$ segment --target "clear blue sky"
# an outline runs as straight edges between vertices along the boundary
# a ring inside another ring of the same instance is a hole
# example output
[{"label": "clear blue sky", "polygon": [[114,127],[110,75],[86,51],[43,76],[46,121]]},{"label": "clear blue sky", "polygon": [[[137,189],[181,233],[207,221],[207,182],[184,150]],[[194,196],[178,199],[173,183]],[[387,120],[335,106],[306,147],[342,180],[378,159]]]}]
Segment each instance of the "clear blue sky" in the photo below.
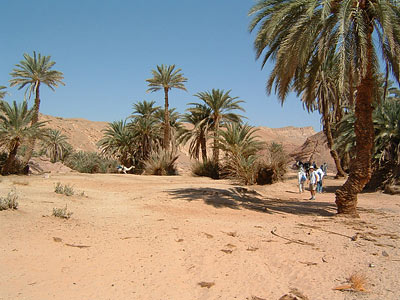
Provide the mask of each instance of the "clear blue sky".
[{"label": "clear blue sky", "polygon": [[[254,34],[248,32],[249,18],[247,14],[254,0],[178,0],[128,1],[123,0],[103,1],[95,0],[65,1],[43,0],[30,1],[22,0],[2,0],[1,33],[0,85],[9,85],[10,73],[16,64],[22,60],[24,52],[32,55],[33,51],[50,56],[56,62],[55,69],[64,73],[66,86],[61,86],[54,92],[45,86],[41,87],[41,113],[68,118],[84,118],[89,120],[110,122],[126,118],[131,114],[133,103],[143,100],[155,100],[158,105],[164,105],[163,92],[146,93],[147,85],[145,80],[151,77],[151,70],[162,64],[173,64],[182,69],[184,76],[189,79],[186,85],[188,92],[173,89],[170,93],[170,105],[182,113],[187,107],[187,103],[196,101],[195,93],[217,88],[231,91],[231,96],[237,96],[244,101],[245,115],[251,125],[273,127],[294,126],[298,127],[313,126],[316,131],[320,130],[320,117],[317,113],[309,114],[303,110],[301,102],[294,94],[290,95],[282,107],[274,94],[266,95],[265,84],[272,66],[261,69],[261,62],[255,60],[253,45]],[[23,92],[9,87],[6,100],[23,101]]]}]

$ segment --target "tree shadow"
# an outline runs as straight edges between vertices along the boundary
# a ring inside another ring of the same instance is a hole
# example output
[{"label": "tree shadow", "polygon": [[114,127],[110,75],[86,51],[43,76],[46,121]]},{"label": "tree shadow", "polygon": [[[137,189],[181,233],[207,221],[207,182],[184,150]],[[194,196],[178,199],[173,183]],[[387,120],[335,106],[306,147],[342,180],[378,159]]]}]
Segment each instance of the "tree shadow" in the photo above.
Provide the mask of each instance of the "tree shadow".
[{"label": "tree shadow", "polygon": [[284,200],[277,198],[269,197],[265,197],[258,193],[241,187],[234,187],[227,190],[226,189],[206,188],[186,188],[171,190],[168,191],[170,195],[176,199],[180,199],[191,202],[192,201],[202,201],[207,204],[217,208],[227,207],[233,209],[247,209],[264,213],[273,214],[287,213],[297,215],[332,216],[336,214],[336,206],[330,203],[313,201],[289,200]]}]

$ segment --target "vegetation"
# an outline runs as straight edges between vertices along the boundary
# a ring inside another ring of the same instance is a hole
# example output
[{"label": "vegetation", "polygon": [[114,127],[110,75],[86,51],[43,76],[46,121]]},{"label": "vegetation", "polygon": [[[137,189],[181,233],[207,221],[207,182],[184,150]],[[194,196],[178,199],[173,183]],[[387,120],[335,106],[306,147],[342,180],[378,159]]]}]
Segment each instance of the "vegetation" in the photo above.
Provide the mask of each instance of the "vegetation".
[{"label": "vegetation", "polygon": [[[10,80],[10,86],[18,86],[18,89],[26,88],[25,94],[29,99],[33,93],[35,97],[31,122],[33,126],[38,122],[39,118],[40,96],[40,86],[43,84],[47,86],[54,91],[59,84],[65,85],[63,82],[63,73],[52,69],[56,62],[51,61],[51,56],[42,56],[39,52],[38,56],[34,50],[32,58],[29,54],[24,54],[24,60],[22,60],[10,74],[14,78]],[[34,136],[29,140],[27,152],[24,159],[24,163],[28,162],[32,155],[36,137]]]},{"label": "vegetation", "polygon": [[22,143],[41,134],[40,128],[43,126],[43,122],[36,122],[35,124],[31,124],[31,122],[34,112],[33,110],[29,110],[26,101],[18,104],[14,101],[12,105],[11,105],[4,101],[0,101],[0,146],[7,150],[7,157],[1,170],[1,174],[4,175],[21,172],[24,165],[17,160],[17,153],[18,149]]},{"label": "vegetation", "polygon": [[159,148],[152,151],[149,156],[145,163],[145,173],[151,175],[176,175],[178,174],[176,166],[176,160],[178,159],[177,150],[173,148],[169,150]]},{"label": "vegetation", "polygon": [[186,91],[184,84],[187,80],[181,72],[181,69],[175,69],[175,65],[165,66],[167,65],[160,65],[162,66],[157,66],[157,70],[152,70],[153,77],[147,80],[149,88],[148,91],[155,92],[160,90],[164,91],[165,100],[164,113],[164,134],[163,147],[168,151],[170,144],[170,131],[169,108],[169,100],[168,96],[169,92],[172,88],[180,89]]},{"label": "vegetation", "polygon": [[219,179],[220,175],[220,173],[219,166],[214,163],[214,161],[210,160],[205,160],[203,161],[196,161],[192,166],[192,174],[197,176],[208,177],[209,177],[213,179]]},{"label": "vegetation", "polygon": [[104,173],[115,172],[117,166],[117,162],[111,159],[105,158],[94,152],[90,152],[78,151],[80,152],[75,152],[68,156],[64,163],[72,169],[82,173]]},{"label": "vegetation", "polygon": [[61,131],[53,129],[48,129],[45,134],[41,137],[42,143],[41,141],[42,152],[46,154],[50,159],[54,163],[61,160],[61,161],[65,159],[68,152],[70,152],[71,145],[69,145],[67,137],[61,133]]},{"label": "vegetation", "polygon": [[67,205],[63,208],[53,208],[53,213],[51,214],[55,217],[61,218],[64,219],[68,219],[72,216],[73,212],[67,210]]},{"label": "vegetation", "polygon": [[67,184],[65,185],[63,185],[59,182],[57,182],[55,186],[55,193],[59,194],[63,194],[67,196],[71,196],[74,195],[75,192],[73,187]]},{"label": "vegetation", "polygon": [[259,184],[271,184],[283,180],[284,176],[287,172],[288,156],[284,150],[281,144],[273,142],[267,148],[267,156],[263,160],[258,163],[257,173],[257,177],[256,182]]},{"label": "vegetation", "polygon": [[0,211],[9,209],[14,210],[18,209],[18,206],[19,204],[17,200],[18,198],[15,188],[8,193],[6,197],[0,197]]},{"label": "vegetation", "polygon": [[223,150],[225,154],[223,167],[228,176],[237,180],[241,183],[247,185],[256,183],[258,154],[265,144],[259,141],[255,135],[256,129],[248,124],[232,123],[226,124],[226,131],[221,131],[220,144],[221,150]]},{"label": "vegetation", "polygon": [[[309,0],[263,1],[259,0],[249,12],[254,16],[249,31],[258,30],[254,43],[257,58],[264,56],[262,66],[270,59],[276,62],[266,85],[269,93],[274,86],[282,103],[291,89],[296,87],[295,82],[304,82],[306,77],[315,77],[319,67],[330,53],[336,53],[338,57],[339,93],[346,93],[346,82],[350,83],[348,95],[353,98],[352,90],[355,86],[355,119],[354,128],[356,140],[355,155],[347,182],[336,191],[336,201],[338,213],[357,216],[357,196],[371,177],[371,164],[374,141],[374,130],[372,117],[375,81],[375,75],[378,69],[377,51],[380,51],[387,69],[399,82],[400,16],[400,9],[394,0],[373,1],[333,2],[317,0]],[[372,38],[374,30],[377,38]]]},{"label": "vegetation", "polygon": [[190,157],[199,160],[200,152],[203,162],[207,162],[207,142],[208,132],[211,128],[212,123],[211,116],[211,108],[204,104],[191,103],[194,107],[188,109],[188,113],[184,114],[182,117],[182,121],[192,126],[191,129],[182,128],[179,132],[178,143],[185,145],[190,140],[189,153]]},{"label": "vegetation", "polygon": [[[215,165],[219,165],[219,149],[220,151],[219,142],[220,128],[228,122],[241,122],[241,116],[233,112],[235,110],[245,111],[239,104],[245,102],[242,100],[238,100],[238,97],[232,97],[229,95],[231,91],[227,91],[216,89],[211,89],[213,91],[201,92],[194,95],[203,101],[205,106],[209,108],[211,111],[209,118],[204,120],[204,123],[208,123],[213,133],[213,160]],[[204,113],[204,107],[195,103],[190,104],[195,106],[189,110],[195,114],[199,114]]]}]

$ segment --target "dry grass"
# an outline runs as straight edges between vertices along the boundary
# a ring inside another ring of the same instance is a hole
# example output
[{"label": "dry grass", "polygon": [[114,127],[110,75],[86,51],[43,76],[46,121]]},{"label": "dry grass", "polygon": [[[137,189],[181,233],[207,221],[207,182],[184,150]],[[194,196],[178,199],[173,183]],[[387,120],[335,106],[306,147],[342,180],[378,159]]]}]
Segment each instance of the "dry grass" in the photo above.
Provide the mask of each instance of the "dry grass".
[{"label": "dry grass", "polygon": [[351,275],[348,279],[348,284],[343,285],[335,287],[334,290],[347,291],[366,292],[366,286],[368,281],[366,276],[363,273],[357,272]]}]

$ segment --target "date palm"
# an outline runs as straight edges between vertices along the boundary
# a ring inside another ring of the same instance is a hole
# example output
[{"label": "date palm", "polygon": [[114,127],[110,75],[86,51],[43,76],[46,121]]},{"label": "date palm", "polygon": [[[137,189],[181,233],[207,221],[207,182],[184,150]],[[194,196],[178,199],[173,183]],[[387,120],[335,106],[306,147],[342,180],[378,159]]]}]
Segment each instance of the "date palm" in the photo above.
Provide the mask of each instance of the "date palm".
[{"label": "date palm", "polygon": [[[242,116],[235,113],[232,111],[239,110],[244,111],[244,109],[239,105],[245,101],[237,99],[239,98],[230,96],[230,90],[226,92],[223,90],[216,89],[212,89],[212,91],[200,92],[194,95],[204,102],[205,105],[211,109],[210,120],[212,124],[213,138],[213,160],[216,165],[218,165],[219,159],[219,135],[220,127],[224,125],[227,122],[241,122],[241,118]],[[196,111],[195,107],[192,111]],[[198,109],[201,109],[200,105]]]},{"label": "date palm", "polygon": [[[400,10],[396,0],[355,0],[334,1],[312,0],[259,0],[248,13],[254,16],[250,26],[250,31],[257,30],[254,43],[257,58],[263,57],[262,66],[270,59],[276,62],[266,85],[269,93],[274,87],[282,103],[291,89],[295,80],[318,68],[330,51],[334,51],[339,56],[338,67],[340,92],[344,92],[346,78],[345,74],[350,70],[356,87],[355,112],[356,157],[353,161],[351,166],[350,175],[344,185],[336,191],[336,202],[339,213],[357,216],[357,196],[371,177],[371,167],[372,151],[374,143],[374,129],[372,119],[374,92],[374,77],[379,67],[377,56],[379,50],[385,64],[391,71],[393,76],[399,81],[400,29]],[[374,31],[377,38],[372,38]]]},{"label": "date palm", "polygon": [[55,163],[63,158],[70,147],[68,143],[68,137],[62,134],[61,131],[54,129],[48,129],[46,133],[42,138],[42,142],[41,144],[42,148],[47,154],[50,158],[51,162]]},{"label": "date palm", "polygon": [[257,153],[266,145],[254,134],[259,130],[247,124],[235,123],[227,123],[225,131],[221,131],[220,140],[220,147],[225,153],[224,162],[224,168],[228,173],[232,177],[247,185],[256,183],[256,171]]},{"label": "date palm", "polygon": [[0,147],[4,147],[7,151],[8,155],[0,174],[5,175],[18,172],[16,162],[17,153],[19,146],[30,138],[40,136],[40,129],[43,125],[42,121],[31,125],[31,123],[34,112],[33,110],[29,110],[26,101],[18,104],[14,101],[12,105],[4,101],[0,101]]},{"label": "date palm", "polygon": [[202,158],[203,162],[207,161],[207,140],[208,132],[211,126],[211,122],[210,117],[211,113],[211,109],[205,105],[199,104],[191,104],[195,107],[187,109],[188,113],[184,114],[182,117],[182,121],[191,125],[193,127],[190,129],[182,128],[179,134],[178,142],[185,144],[190,140],[189,151],[190,156],[199,160],[200,152],[201,150]]},{"label": "date palm", "polygon": [[98,145],[104,155],[111,157],[111,158],[118,159],[120,163],[127,167],[131,166],[133,162],[132,158],[134,150],[133,147],[134,147],[133,136],[131,131],[125,121],[120,120],[109,123],[107,127],[103,131],[103,137],[98,143]]},{"label": "date palm", "polygon": [[[50,88],[51,90],[55,91],[55,89],[60,84],[65,85],[63,81],[63,73],[52,69],[56,62],[51,61],[51,56],[43,56],[39,53],[38,55],[34,50],[32,57],[28,54],[24,54],[24,60],[20,61],[10,74],[14,78],[10,80],[10,86],[18,86],[18,90],[25,88],[25,94],[29,99],[34,93],[35,95],[34,105],[33,108],[32,125],[38,122],[39,116],[39,111],[41,99],[40,98],[40,86],[43,84]],[[24,160],[28,162],[32,154],[35,142],[34,138],[30,140]]]},{"label": "date palm", "polygon": [[164,132],[164,143],[163,145],[166,150],[168,150],[170,145],[170,132],[169,109],[169,100],[168,96],[169,92],[172,88],[180,89],[186,91],[184,84],[187,80],[181,72],[181,69],[175,69],[175,65],[171,65],[167,66],[162,64],[161,66],[157,66],[157,70],[152,70],[153,77],[147,80],[149,88],[148,91],[155,92],[160,90],[164,91],[165,100],[164,113],[164,125],[165,123]]},{"label": "date palm", "polygon": [[[329,53],[325,58],[322,64],[315,70],[308,69],[305,78],[299,78],[294,84],[296,90],[302,93],[303,106],[310,112],[317,110],[321,115],[321,122],[323,126],[323,131],[327,139],[327,144],[331,155],[335,163],[337,171],[336,177],[345,177],[345,173],[341,165],[340,158],[337,151],[334,148],[334,140],[332,131],[332,124],[341,120],[343,114],[342,112],[346,104],[346,93],[339,93],[338,62],[338,57],[333,54],[335,53]],[[313,76],[306,76],[311,73]]]}]

